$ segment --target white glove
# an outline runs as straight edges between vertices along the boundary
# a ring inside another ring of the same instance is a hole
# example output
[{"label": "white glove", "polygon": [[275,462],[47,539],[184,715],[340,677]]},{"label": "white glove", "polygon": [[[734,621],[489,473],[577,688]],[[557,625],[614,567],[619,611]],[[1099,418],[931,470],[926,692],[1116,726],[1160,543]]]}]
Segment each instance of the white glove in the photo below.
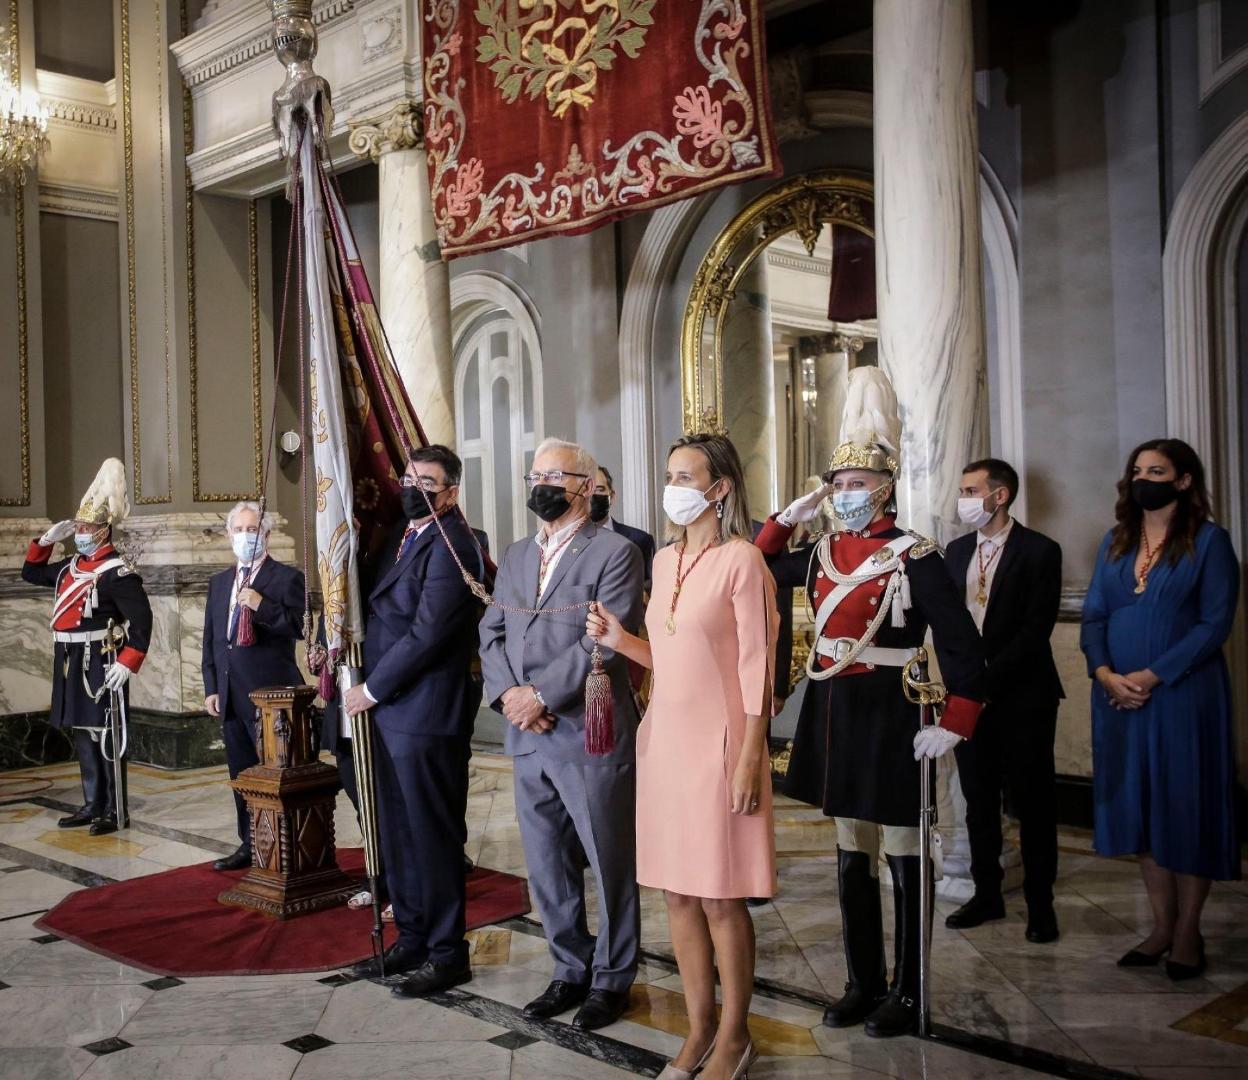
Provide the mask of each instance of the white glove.
[{"label": "white glove", "polygon": [[924,757],[935,759],[942,757],[962,741],[962,736],[936,725],[922,727],[914,739],[914,757],[917,762]]},{"label": "white glove", "polygon": [[815,491],[799,498],[794,501],[777,516],[778,522],[782,525],[791,527],[797,524],[811,521],[818,515],[822,501],[832,490],[832,484],[825,484]]},{"label": "white glove", "polygon": [[129,668],[121,663],[117,662],[110,665],[105,673],[104,682],[105,687],[111,691],[120,691],[132,674]]},{"label": "white glove", "polygon": [[59,541],[65,540],[73,536],[75,532],[75,522],[71,520],[63,520],[51,526],[40,538],[39,543],[44,546],[50,546]]}]

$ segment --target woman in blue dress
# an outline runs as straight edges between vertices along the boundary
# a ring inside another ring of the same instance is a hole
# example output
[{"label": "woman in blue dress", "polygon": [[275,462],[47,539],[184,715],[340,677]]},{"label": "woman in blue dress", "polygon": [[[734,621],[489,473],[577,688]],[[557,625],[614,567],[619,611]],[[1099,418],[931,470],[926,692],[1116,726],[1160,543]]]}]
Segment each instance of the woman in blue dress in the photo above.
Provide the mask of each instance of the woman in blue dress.
[{"label": "woman in blue dress", "polygon": [[1096,851],[1105,856],[1137,854],[1155,919],[1151,935],[1119,960],[1121,966],[1153,966],[1168,952],[1166,971],[1175,980],[1197,977],[1206,965],[1199,920],[1212,881],[1241,877],[1233,807],[1235,748],[1227,666],[1221,650],[1233,624],[1239,585],[1239,565],[1227,532],[1212,522],[1202,463],[1191,447],[1176,438],[1148,441],[1131,453],[1119,489],[1115,526],[1102,541],[1084,608],[1080,641],[1091,674]]}]

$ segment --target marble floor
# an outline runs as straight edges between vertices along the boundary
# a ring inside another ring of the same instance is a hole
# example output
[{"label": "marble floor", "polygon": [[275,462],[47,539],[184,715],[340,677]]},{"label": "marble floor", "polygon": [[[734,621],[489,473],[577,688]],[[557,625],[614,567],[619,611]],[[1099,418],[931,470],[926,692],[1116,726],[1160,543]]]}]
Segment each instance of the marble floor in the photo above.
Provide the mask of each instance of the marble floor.
[{"label": "marble floor", "polygon": [[[548,982],[549,964],[537,915],[472,932],[474,978],[468,985],[427,1002],[395,1000],[383,986],[322,972],[287,976],[169,979],[117,963],[34,929],[37,918],[73,890],[211,859],[234,847],[232,806],[222,768],[168,774],[142,767],[131,768],[133,828],[109,838],[56,830],[55,819],[80,799],[75,765],[0,774],[0,1079],[5,1080],[183,1080],[289,1080],[493,1078],[515,1080],[654,1075],[679,1045],[685,1022],[660,894],[644,893],[644,960],[626,1019],[599,1033],[582,1036],[565,1023],[532,1024],[518,1008]],[[753,911],[759,943],[758,987],[750,1026],[764,1056],[749,1075],[756,1078],[872,1077],[1144,1076],[1167,1080],[1248,1076],[1248,885],[1215,885],[1205,918],[1211,967],[1204,978],[1176,986],[1159,970],[1118,970],[1113,959],[1140,939],[1149,911],[1134,862],[1096,858],[1085,834],[1064,831],[1057,907],[1063,935],[1054,946],[1025,943],[1022,897],[1009,898],[1009,918],[962,934],[942,927],[950,905],[939,901],[933,950],[934,1020],[942,1027],[998,1039],[996,1058],[966,1051],[955,1041],[871,1040],[858,1029],[834,1032],[819,1025],[823,999],[838,996],[845,978],[835,886],[834,836],[829,822],[805,806],[781,801],[776,816],[781,890],[775,901]],[[483,866],[524,874],[508,761],[478,752],[469,807],[470,855]],[[352,813],[340,797],[337,825],[341,845],[359,843]],[[1035,1052],[1012,1059],[1006,1043]]]}]

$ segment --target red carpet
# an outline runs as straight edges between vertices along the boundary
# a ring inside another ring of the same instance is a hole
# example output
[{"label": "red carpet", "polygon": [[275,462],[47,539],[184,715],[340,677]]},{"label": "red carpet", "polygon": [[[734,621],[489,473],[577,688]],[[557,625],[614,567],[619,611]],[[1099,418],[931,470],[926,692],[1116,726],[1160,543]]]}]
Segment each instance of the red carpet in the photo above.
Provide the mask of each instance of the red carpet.
[{"label": "red carpet", "polygon": [[[284,921],[216,902],[219,894],[241,878],[244,872],[218,873],[207,863],[74,892],[37,922],[36,927],[118,961],[165,976],[193,976],[279,974],[337,969],[369,956],[372,910],[352,911],[344,906]],[[467,928],[472,929],[527,913],[530,907],[526,881],[510,874],[477,868],[467,878]],[[339,865],[350,875],[363,877],[362,849],[339,849]],[[386,928],[386,944],[394,941],[395,929],[391,923]]]}]

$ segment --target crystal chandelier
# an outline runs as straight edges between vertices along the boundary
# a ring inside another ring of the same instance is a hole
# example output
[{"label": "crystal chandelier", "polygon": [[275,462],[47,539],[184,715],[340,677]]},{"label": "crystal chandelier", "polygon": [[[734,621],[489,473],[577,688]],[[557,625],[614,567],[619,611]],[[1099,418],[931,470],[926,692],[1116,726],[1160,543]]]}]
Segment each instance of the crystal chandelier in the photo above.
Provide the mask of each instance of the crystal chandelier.
[{"label": "crystal chandelier", "polygon": [[0,27],[0,190],[9,191],[23,185],[29,172],[37,166],[38,160],[48,144],[47,133],[49,114],[36,95],[19,89],[18,59],[8,30]]}]

